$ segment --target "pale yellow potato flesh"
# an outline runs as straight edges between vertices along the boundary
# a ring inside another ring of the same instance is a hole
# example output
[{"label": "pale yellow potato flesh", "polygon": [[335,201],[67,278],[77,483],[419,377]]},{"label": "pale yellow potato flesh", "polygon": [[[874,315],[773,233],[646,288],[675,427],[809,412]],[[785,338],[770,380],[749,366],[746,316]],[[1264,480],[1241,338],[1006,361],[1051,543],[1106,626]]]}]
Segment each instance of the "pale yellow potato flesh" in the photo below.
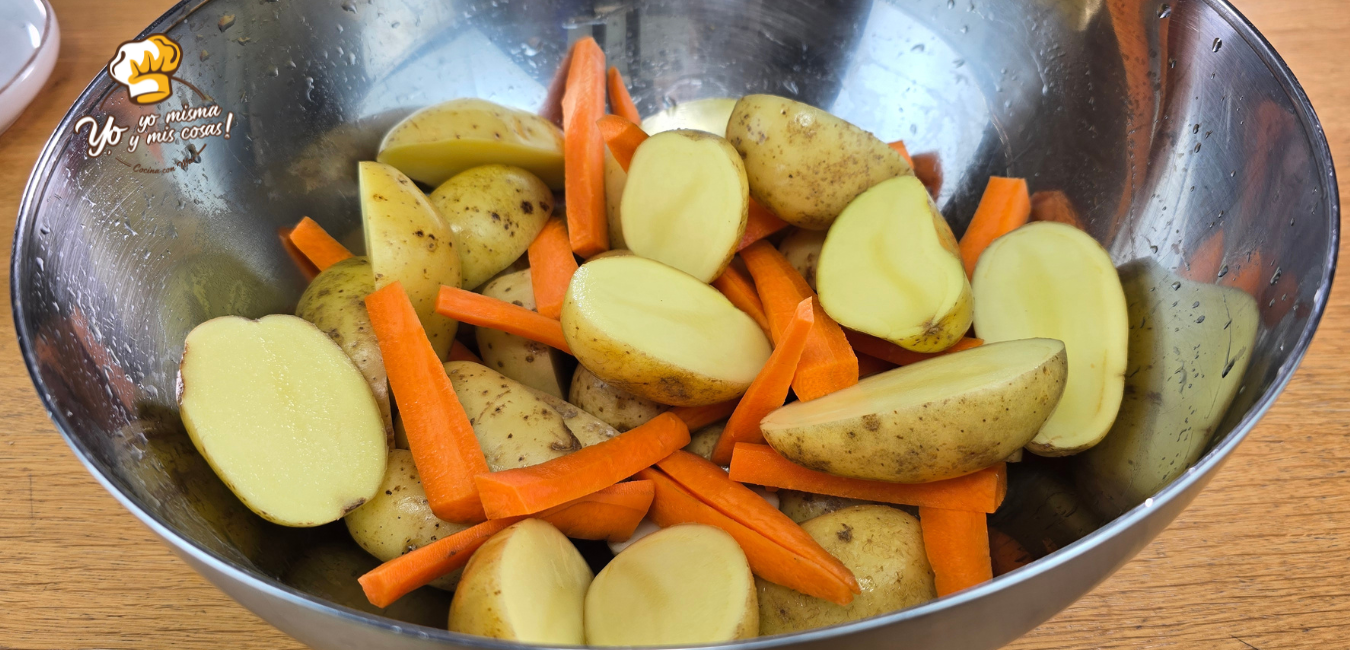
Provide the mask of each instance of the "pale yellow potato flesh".
[{"label": "pale yellow potato flesh", "polygon": [[561,324],[566,341],[579,362],[610,385],[655,402],[677,406],[698,406],[727,400],[742,394],[767,360],[771,350],[769,342],[754,320],[730,303],[720,292],[691,276],[652,260],[633,255],[606,258],[585,263],[574,275],[562,307]]},{"label": "pale yellow potato flesh", "polygon": [[627,180],[627,173],[614,157],[611,151],[606,146],[604,161],[604,179],[606,211],[609,237],[609,244],[612,249],[626,249],[626,244],[622,230],[621,211],[621,204]]},{"label": "pale yellow potato flesh", "polygon": [[916,177],[906,175],[883,181],[856,198],[841,214],[830,229],[822,247],[815,277],[822,308],[841,325],[881,338],[916,352],[937,352],[952,346],[966,334],[973,319],[972,292],[954,241],[921,182]]},{"label": "pale yellow potato flesh", "polygon": [[496,163],[525,168],[554,189],[563,189],[563,136],[561,130],[546,119],[530,113],[474,98],[461,98],[421,109],[395,125],[386,135],[380,146],[377,160],[395,167],[415,180],[435,187],[456,174],[476,166]]},{"label": "pale yellow potato flesh", "polygon": [[471,168],[452,177],[430,194],[428,199],[455,235],[455,247],[461,258],[461,287],[474,289],[505,269],[524,254],[550,217],[554,203],[552,193],[542,181],[526,170],[505,165],[493,164]]},{"label": "pale yellow potato flesh", "polygon": [[[480,356],[487,367],[527,386],[561,399],[567,396],[567,381],[568,355],[549,346],[509,333],[486,327],[476,327],[475,334]],[[536,308],[532,285],[532,273],[527,269],[503,275],[483,285],[480,289],[481,295],[502,300],[532,310]]]},{"label": "pale yellow potato flesh", "polygon": [[1035,454],[1061,457],[1093,447],[1110,430],[1122,402],[1129,330],[1126,302],[1119,275],[1106,251],[1093,238],[1071,225],[1036,221],[995,240],[980,257],[973,276],[974,294],[978,308],[975,321],[977,335],[990,342],[1036,337],[1052,338],[1063,341],[1069,358],[1068,382],[1057,409],[1027,448]]},{"label": "pale yellow potato flesh", "polygon": [[219,477],[246,506],[268,521],[291,527],[312,527],[334,521],[374,497],[386,470],[387,445],[382,416],[365,378],[342,348],[312,324],[292,315],[271,315],[255,321],[229,315],[201,323],[188,334],[180,367],[178,399],[182,420],[194,445]]},{"label": "pale yellow potato flesh", "polygon": [[871,376],[853,386],[807,402],[792,402],[761,419],[761,430],[768,443],[787,458],[809,468],[841,476],[904,483],[921,483],[961,476],[998,463],[1034,438],[1055,407],[1064,388],[1068,365],[1063,344],[1051,339],[1029,339],[991,344],[930,359]]},{"label": "pale yellow potato flesh", "polygon": [[595,578],[586,596],[585,611],[586,644],[601,646],[650,646],[707,644],[756,637],[759,626],[759,612],[754,583],[744,552],[729,534],[712,526],[688,524],[669,527],[638,540],[620,552]]},{"label": "pale yellow potato flesh", "polygon": [[593,575],[582,556],[565,536],[550,524],[537,519],[525,519],[494,535],[474,554],[465,568],[449,611],[448,627],[450,631],[534,644],[579,645],[584,644],[583,605]]},{"label": "pale yellow potato flesh", "polygon": [[793,268],[801,274],[811,288],[818,291],[816,282],[817,270],[821,252],[828,231],[810,230],[795,228],[779,244],[778,249]]},{"label": "pale yellow potato flesh", "polygon": [[458,322],[435,313],[435,306],[441,285],[459,287],[461,283],[461,263],[453,232],[411,180],[394,168],[379,162],[359,162],[359,188],[366,246],[377,290],[398,281],[408,296],[437,355],[444,358],[453,341]]},{"label": "pale yellow potato flesh", "polygon": [[744,166],[738,153],[720,136],[692,130],[675,130],[652,136],[638,146],[628,172],[620,213],[625,244],[635,254],[655,260],[685,272],[706,283],[715,279],[728,265],[744,232],[748,211],[748,185]]},{"label": "pale yellow potato flesh", "polygon": [[720,98],[707,98],[683,102],[644,118],[641,125],[642,129],[652,135],[662,132],[680,129],[689,129],[700,130],[720,136],[726,135],[726,128],[738,99],[722,97]]}]

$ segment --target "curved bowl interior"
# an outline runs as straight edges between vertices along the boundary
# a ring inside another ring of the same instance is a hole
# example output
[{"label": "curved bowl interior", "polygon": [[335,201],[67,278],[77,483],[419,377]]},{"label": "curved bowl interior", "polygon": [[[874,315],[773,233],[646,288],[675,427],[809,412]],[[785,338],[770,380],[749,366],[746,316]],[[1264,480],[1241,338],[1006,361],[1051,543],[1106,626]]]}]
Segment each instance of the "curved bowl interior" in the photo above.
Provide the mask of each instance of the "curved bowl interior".
[{"label": "curved bowl interior", "polygon": [[[1028,462],[1013,468],[1014,489],[1001,521],[1025,521],[1043,502],[1067,503],[1042,524],[1055,533],[1020,540],[1045,559],[973,590],[914,609],[807,634],[750,641],[753,646],[851,647],[988,648],[1010,641],[1069,604],[1129,559],[1189,502],[1273,400],[1297,365],[1322,314],[1335,261],[1339,208],[1329,151],[1306,97],[1268,44],[1229,6],[1213,0],[1134,1],[800,0],[653,0],[624,3],[536,0],[281,3],[214,0],[182,3],[146,31],[172,36],[185,52],[171,99],[156,106],[139,106],[104,72],[93,81],[49,142],[27,187],[14,244],[12,293],[21,346],[39,392],[60,431],[97,479],[198,569],[272,623],[318,648],[502,647],[506,645],[370,615],[357,602],[329,603],[283,580],[299,555],[345,538],[340,526],[295,531],[268,525],[239,504],[194,451],[175,413],[175,373],[185,334],[200,321],[230,313],[253,317],[292,310],[306,283],[278,240],[278,230],[309,214],[357,252],[361,250],[355,161],[372,158],[384,130],[417,107],[467,95],[536,111],[571,40],[592,34],[628,80],[644,115],[698,98],[772,92],[821,106],[916,153],[934,153],[941,164],[940,208],[959,234],[991,174],[1027,178],[1039,201],[1094,235],[1123,269],[1145,265],[1154,276],[1244,292],[1255,300],[1254,338],[1241,350],[1248,368],[1227,416],[1200,434],[1196,465],[1169,467],[1168,484],[1148,498],[1103,502],[1077,459]],[[75,130],[83,115],[132,127],[144,115],[215,102],[234,116],[229,136],[128,147],[129,139],[90,157],[89,129]],[[1204,366],[1197,377],[1229,370]]]}]

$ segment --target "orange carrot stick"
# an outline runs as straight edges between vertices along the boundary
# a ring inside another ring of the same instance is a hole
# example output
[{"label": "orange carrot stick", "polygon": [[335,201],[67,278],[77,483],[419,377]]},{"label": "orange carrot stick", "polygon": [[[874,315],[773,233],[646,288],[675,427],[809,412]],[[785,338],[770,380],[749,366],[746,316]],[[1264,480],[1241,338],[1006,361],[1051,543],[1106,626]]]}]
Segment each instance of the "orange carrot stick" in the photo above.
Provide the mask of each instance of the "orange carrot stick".
[{"label": "orange carrot stick", "polygon": [[1031,221],[1050,221],[1064,223],[1082,229],[1077,211],[1066,194],[1060,190],[1037,191],[1030,197],[1031,207]]},{"label": "orange carrot stick", "polygon": [[608,226],[605,206],[603,168],[604,160],[604,144],[596,123],[605,112],[605,56],[592,37],[585,37],[573,45],[572,58],[562,102],[564,141],[564,180],[567,205],[568,231],[572,248],[578,255],[587,258],[608,249]]},{"label": "orange carrot stick", "polygon": [[717,465],[696,455],[678,450],[658,464],[659,469],[681,486],[686,492],[730,518],[794,553],[816,563],[832,573],[855,593],[861,593],[857,582],[851,571],[831,555],[797,524],[750,489],[732,479]]},{"label": "orange carrot stick", "polygon": [[789,226],[761,204],[754,199],[750,197],[746,228],[737,249],[739,251],[764,238]]},{"label": "orange carrot stick", "polygon": [[414,550],[384,563],[362,576],[358,579],[369,602],[378,607],[387,607],[404,595],[441,577],[465,566],[474,552],[496,533],[523,519],[523,516],[503,519],[489,520]]},{"label": "orange carrot stick", "polygon": [[1030,200],[1025,179],[991,177],[978,207],[960,243],[961,257],[968,275],[972,275],[979,256],[995,239],[1026,223],[1030,215]]},{"label": "orange carrot stick", "polygon": [[668,412],[682,420],[690,431],[695,431],[714,423],[727,418],[733,413],[739,401],[739,398],[710,405],[691,407],[678,407],[672,408]]},{"label": "orange carrot stick", "polygon": [[714,526],[730,534],[738,543],[747,556],[752,572],[764,579],[812,596],[825,599],[841,605],[851,602],[854,594],[849,585],[832,572],[819,564],[795,553],[728,517],[695,497],[664,473],[649,467],[638,473],[638,478],[652,481],[655,487],[655,496],[648,517],[662,528],[685,523],[696,523]]},{"label": "orange carrot stick", "polygon": [[905,160],[908,165],[912,168],[914,167],[914,161],[907,149],[903,141],[899,140],[888,143],[889,147],[900,154]]},{"label": "orange carrot stick", "polygon": [[983,344],[983,340],[978,338],[964,337],[952,346],[940,352],[934,353],[920,353],[907,350],[888,341],[883,340],[864,333],[851,330],[845,330],[846,338],[856,352],[870,355],[897,365],[903,366],[939,356],[978,347]]},{"label": "orange carrot stick", "polygon": [[864,378],[896,368],[896,364],[862,352],[854,345],[855,356],[857,356],[859,365],[859,376],[860,380]]},{"label": "orange carrot stick", "polygon": [[454,340],[448,355],[448,361],[469,361],[475,363],[482,364],[482,360],[458,340]]},{"label": "orange carrot stick", "polygon": [[527,250],[531,274],[532,287],[536,304],[537,313],[555,320],[559,318],[564,298],[570,281],[578,266],[569,242],[566,225],[561,218],[551,218]]},{"label": "orange carrot stick", "polygon": [[625,172],[630,168],[632,158],[636,151],[637,147],[649,137],[637,124],[617,115],[606,115],[598,119],[597,126],[605,142],[614,158]]},{"label": "orange carrot stick", "polygon": [[678,417],[663,413],[644,424],[609,440],[533,466],[481,475],[475,478],[484,509],[490,519],[535,513],[608,487],[653,464],[689,443],[689,430]]},{"label": "orange carrot stick", "polygon": [[306,279],[311,281],[320,273],[318,269],[298,247],[297,248],[290,238],[294,228],[284,227],[277,230],[283,248],[292,259]]},{"label": "orange carrot stick", "polygon": [[395,282],[366,296],[365,302],[406,432],[410,449],[432,510],[441,519],[453,522],[480,522],[485,515],[472,477],[489,471],[471,424],[438,357],[429,342],[412,305],[399,282]]},{"label": "orange carrot stick", "polygon": [[944,180],[941,162],[936,151],[917,154],[912,157],[914,174],[928,190],[931,196],[936,198],[940,192]]},{"label": "orange carrot stick", "polygon": [[733,266],[728,266],[720,276],[711,283],[716,288],[735,306],[753,318],[766,335],[771,335],[770,327],[758,294],[752,282]]},{"label": "orange carrot stick", "polygon": [[640,124],[641,117],[618,69],[611,66],[608,70],[608,94],[612,112],[634,124]]},{"label": "orange carrot stick", "polygon": [[290,234],[290,241],[321,271],[325,270],[330,266],[353,256],[345,247],[329,235],[325,230],[309,217],[303,217]]},{"label": "orange carrot stick", "polygon": [[858,379],[858,362],[840,326],[823,311],[818,300],[803,278],[773,246],[762,240],[742,250],[742,256],[754,280],[771,327],[775,343],[780,341],[801,300],[812,298],[815,319],[793,381],[793,389],[799,399],[807,401],[856,384]]},{"label": "orange carrot stick", "polygon": [[791,462],[767,445],[736,444],[730,466],[730,479],[740,482],[847,498],[887,503],[992,513],[999,507],[1006,493],[1006,465],[1002,463],[962,477],[920,484],[906,484],[841,477],[809,469]]},{"label": "orange carrot stick", "polygon": [[996,529],[991,527],[988,531],[993,574],[996,577],[1031,563],[1035,558],[1016,540]]},{"label": "orange carrot stick", "polygon": [[799,303],[796,312],[783,337],[740,400],[717,441],[710,459],[719,465],[730,464],[735,443],[759,443],[764,441],[759,422],[771,412],[782,406],[785,401],[814,320],[812,301],[808,297]]},{"label": "orange carrot stick", "polygon": [[566,87],[575,47],[569,49],[557,69],[547,89],[544,103],[539,110],[538,114],[558,126],[563,126],[563,117],[562,100]]},{"label": "orange carrot stick", "polygon": [[640,481],[618,483],[608,488],[553,508],[540,514],[539,518],[555,526],[567,536],[575,539],[604,540],[619,542],[629,539],[649,510],[654,494],[654,488],[651,481]]},{"label": "orange carrot stick", "polygon": [[517,305],[454,287],[442,286],[438,297],[437,310],[441,315],[474,325],[508,332],[555,348],[567,353],[571,353],[562,334],[562,328],[558,321]]},{"label": "orange carrot stick", "polygon": [[979,584],[993,578],[986,518],[986,513],[924,507],[920,507],[919,512],[921,527],[927,556],[934,572],[937,594],[941,597]]}]

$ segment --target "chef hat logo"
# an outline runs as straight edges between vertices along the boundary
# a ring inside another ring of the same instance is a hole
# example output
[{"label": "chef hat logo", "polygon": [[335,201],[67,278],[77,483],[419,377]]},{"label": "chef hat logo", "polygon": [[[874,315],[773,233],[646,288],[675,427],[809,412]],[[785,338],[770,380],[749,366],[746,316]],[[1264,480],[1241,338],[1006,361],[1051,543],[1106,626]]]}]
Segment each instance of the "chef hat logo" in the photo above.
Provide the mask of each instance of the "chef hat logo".
[{"label": "chef hat logo", "polygon": [[155,34],[142,41],[132,41],[122,44],[108,67],[109,74],[117,81],[126,86],[133,101],[138,104],[151,104],[164,100],[172,94],[171,77],[182,62],[182,51],[180,46],[165,35]]}]

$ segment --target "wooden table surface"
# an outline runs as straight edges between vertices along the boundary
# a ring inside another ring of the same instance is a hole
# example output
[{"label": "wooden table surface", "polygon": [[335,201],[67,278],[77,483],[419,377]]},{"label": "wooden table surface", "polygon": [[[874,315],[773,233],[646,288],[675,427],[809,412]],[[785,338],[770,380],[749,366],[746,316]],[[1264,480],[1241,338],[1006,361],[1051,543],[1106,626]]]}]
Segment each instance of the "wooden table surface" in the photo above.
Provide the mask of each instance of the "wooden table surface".
[{"label": "wooden table surface", "polygon": [[[1010,647],[1020,649],[1175,648],[1217,650],[1333,649],[1350,647],[1350,424],[1345,423],[1350,382],[1350,289],[1342,276],[1313,346],[1287,390],[1215,480],[1180,518],[1139,556],[1084,599]],[[212,587],[180,561],[93,480],[62,441],[43,412],[18,353],[11,319],[0,318],[0,565],[0,648],[201,648],[272,649],[301,647]],[[169,0],[53,0],[62,30],[62,52],[47,89],[0,140],[0,231],[10,238],[23,187],[41,147],[62,115],[120,42],[133,36],[172,4]],[[1334,155],[1344,164],[1350,160],[1350,86],[1341,75],[1350,46],[1350,0],[1240,0],[1237,4],[1275,46],[1296,73],[1322,118]],[[1350,197],[1350,184],[1342,183],[1342,196]]]}]

